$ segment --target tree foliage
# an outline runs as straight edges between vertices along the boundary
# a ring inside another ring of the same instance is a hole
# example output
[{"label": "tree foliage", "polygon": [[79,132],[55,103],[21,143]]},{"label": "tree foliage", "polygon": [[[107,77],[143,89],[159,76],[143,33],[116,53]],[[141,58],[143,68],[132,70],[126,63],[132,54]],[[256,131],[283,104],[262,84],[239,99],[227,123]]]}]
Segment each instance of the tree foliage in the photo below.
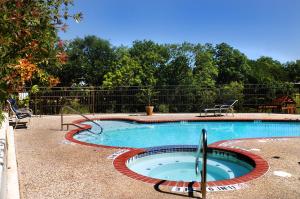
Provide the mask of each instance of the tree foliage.
[{"label": "tree foliage", "polygon": [[290,62],[286,64],[286,70],[288,78],[289,81],[294,82],[300,82],[300,60],[295,61],[297,62]]},{"label": "tree foliage", "polygon": [[216,82],[216,78],[218,77],[219,71],[219,70],[214,60],[213,55],[211,52],[205,49],[198,52],[197,52],[195,60],[195,67],[193,71],[195,83],[196,85],[200,85],[204,87],[214,87]]},{"label": "tree foliage", "polygon": [[68,56],[68,62],[62,66],[61,70],[57,74],[61,81],[61,85],[66,85],[70,86],[76,84],[83,83],[86,85],[102,85],[104,78],[104,76],[111,68],[115,59],[114,56],[114,50],[109,42],[109,41],[98,38],[95,36],[86,36],[84,39],[77,38],[71,42],[67,45],[66,52]]},{"label": "tree foliage", "polygon": [[[55,73],[47,71],[60,77],[61,86],[68,86],[82,82],[87,85],[115,87],[121,85],[125,86],[136,85],[147,86],[186,85],[190,85],[215,89],[216,85],[230,84],[232,82],[238,82],[241,84],[268,84],[299,81],[299,61],[283,64],[268,57],[262,57],[256,60],[251,60],[238,50],[225,43],[216,45],[208,44],[203,45],[199,44],[184,43],[180,44],[158,44],[150,40],[134,41],[132,47],[112,47],[108,41],[92,36],[88,36],[83,39],[77,38],[66,45],[66,49],[69,59],[59,72]],[[130,82],[128,77],[133,78]],[[211,92],[209,95],[213,96]]]},{"label": "tree foliage", "polygon": [[[68,86],[81,83],[85,85],[100,86],[111,89],[118,89],[120,86],[124,92],[134,92],[128,90],[128,86],[138,86],[155,89],[155,87],[165,88],[170,87],[174,89],[174,93],[170,93],[168,99],[171,105],[163,105],[165,109],[176,112],[181,111],[193,111],[193,105],[189,105],[189,101],[194,101],[199,109],[210,106],[218,100],[221,102],[230,98],[238,98],[241,106],[244,100],[243,92],[245,84],[265,84],[264,92],[269,96],[268,99],[272,99],[276,94],[277,90],[283,85],[282,89],[287,93],[291,93],[290,87],[287,82],[299,82],[300,66],[299,61],[283,64],[269,57],[262,57],[256,60],[250,60],[240,51],[225,43],[215,45],[209,44],[193,44],[185,42],[181,44],[158,44],[150,40],[134,41],[131,47],[122,46],[114,47],[107,41],[93,36],[88,36],[82,39],[78,38],[66,44],[65,48],[68,54],[69,60],[56,75],[60,77],[61,86]],[[183,101],[186,105],[179,108],[175,106],[177,100]],[[143,96],[136,93],[137,100]],[[179,99],[175,96],[186,96]],[[256,102],[262,99],[251,99]]]},{"label": "tree foliage", "polygon": [[179,85],[191,85],[192,83],[192,70],[189,66],[188,62],[189,62],[188,58],[184,56],[179,56],[166,65],[162,67],[159,74],[160,78],[159,84],[162,85],[170,85],[174,86]]},{"label": "tree foliage", "polygon": [[[0,67],[0,82],[2,99],[10,92],[15,92],[23,88],[26,83],[30,83],[34,79],[38,79],[39,82],[45,85],[56,85],[59,80],[47,72],[48,65],[59,65],[66,61],[66,55],[60,47],[57,33],[58,29],[66,29],[65,21],[71,16],[68,11],[69,6],[74,2],[71,0],[42,0],[38,1],[34,0],[0,0]],[[77,20],[81,19],[81,14],[71,15]]]},{"label": "tree foliage", "polygon": [[248,82],[248,75],[250,71],[250,68],[248,64],[248,60],[246,56],[239,51],[233,48],[227,44],[226,43],[222,43],[216,46],[216,55],[215,53],[216,62],[218,66],[219,70],[218,83],[221,84],[227,84],[231,82],[231,81]]},{"label": "tree foliage", "polygon": [[124,54],[123,57],[113,63],[113,66],[114,70],[110,72],[107,73],[104,77],[104,79],[103,86],[107,88],[125,87],[128,86],[142,86],[143,84],[142,82],[144,78],[145,80],[145,75],[143,72],[142,68],[138,62],[132,58],[131,58],[129,54]]},{"label": "tree foliage", "polygon": [[282,64],[278,61],[271,59],[273,58],[267,57],[262,57],[254,61],[251,62],[251,73],[252,79],[254,83],[263,84],[272,84],[278,82],[283,82],[288,81],[287,76],[287,74]]},{"label": "tree foliage", "polygon": [[168,52],[166,47],[165,49],[165,46],[157,44],[152,41],[146,40],[142,40],[144,41],[135,41],[134,40],[133,45],[129,50],[129,52],[132,58],[138,61],[138,62],[142,68],[143,72],[145,73],[145,77],[142,81],[144,85],[152,86],[156,84],[157,80],[156,76],[158,72],[158,69],[164,65],[167,62],[168,58]]}]

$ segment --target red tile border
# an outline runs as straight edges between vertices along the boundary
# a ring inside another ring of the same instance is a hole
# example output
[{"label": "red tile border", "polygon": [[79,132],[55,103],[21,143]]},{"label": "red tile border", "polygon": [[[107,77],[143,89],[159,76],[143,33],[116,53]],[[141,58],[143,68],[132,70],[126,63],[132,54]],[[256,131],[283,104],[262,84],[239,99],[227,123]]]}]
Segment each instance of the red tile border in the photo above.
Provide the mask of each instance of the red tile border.
[{"label": "red tile border", "polygon": [[[151,119],[140,119],[124,117],[105,117],[101,118],[91,118],[94,120],[107,120],[126,121],[130,121],[140,123],[156,123],[173,122],[177,122],[184,121],[188,122],[201,121],[229,121],[227,122],[236,121],[253,121],[257,120],[262,121],[293,122],[300,122],[300,120],[296,119],[256,119],[238,118],[240,119],[234,118],[229,118],[215,117],[207,118],[209,117],[203,118],[193,118],[185,119],[175,118],[169,119],[171,118]],[[95,144],[84,142],[74,139],[74,135],[85,129],[91,129],[91,125],[83,124],[80,123],[87,121],[86,119],[80,119],[72,122],[72,123],[77,124],[81,124],[82,128],[78,128],[67,133],[66,132],[65,138],[70,141],[79,144],[95,147],[99,147],[117,149],[132,149],[134,148],[126,147],[119,147],[96,144]],[[224,142],[229,141],[227,140],[223,140],[225,141],[220,141],[212,144],[211,146],[219,145]],[[264,138],[245,138],[248,139],[266,139]],[[288,138],[286,137],[275,137],[278,138]],[[234,139],[237,140],[246,140],[244,139]]]},{"label": "red tile border", "polygon": [[[240,183],[244,183],[254,179],[258,178],[263,175],[268,171],[269,167],[268,163],[258,155],[245,151],[238,149],[234,149],[222,147],[212,146],[214,147],[209,147],[216,150],[220,150],[224,151],[243,155],[253,160],[255,165],[253,170],[245,175],[236,178],[225,180],[216,181],[208,182],[208,186],[223,186],[236,184]],[[133,149],[121,155],[120,155],[114,160],[113,164],[118,171],[123,174],[129,177],[136,179],[142,179],[141,181],[154,184],[163,180],[150,178],[146,176],[141,175],[129,169],[126,165],[127,160],[132,157],[146,151],[142,149]],[[180,181],[178,182],[174,181],[170,181],[164,180],[161,185],[171,186],[175,186],[177,183],[177,186],[182,186],[187,185],[192,182],[184,182]],[[197,182],[193,186],[198,188]]]}]

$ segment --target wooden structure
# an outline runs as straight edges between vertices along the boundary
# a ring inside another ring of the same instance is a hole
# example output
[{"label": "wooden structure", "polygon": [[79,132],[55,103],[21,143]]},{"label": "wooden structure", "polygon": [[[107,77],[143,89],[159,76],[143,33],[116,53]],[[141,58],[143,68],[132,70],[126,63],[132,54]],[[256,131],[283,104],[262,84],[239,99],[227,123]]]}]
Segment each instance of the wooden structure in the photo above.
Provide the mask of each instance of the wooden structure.
[{"label": "wooden structure", "polygon": [[287,96],[283,96],[273,99],[271,103],[269,104],[263,105],[258,107],[258,111],[261,112],[273,112],[282,113],[295,114],[296,112],[296,102],[291,97]]}]

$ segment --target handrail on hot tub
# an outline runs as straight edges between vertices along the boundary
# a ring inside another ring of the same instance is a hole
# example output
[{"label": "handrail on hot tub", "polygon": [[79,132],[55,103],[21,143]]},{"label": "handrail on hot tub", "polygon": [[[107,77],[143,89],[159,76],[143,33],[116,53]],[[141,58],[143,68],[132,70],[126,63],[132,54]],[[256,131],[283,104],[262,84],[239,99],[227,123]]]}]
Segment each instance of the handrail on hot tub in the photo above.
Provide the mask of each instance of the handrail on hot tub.
[{"label": "handrail on hot tub", "polygon": [[[98,123],[84,115],[80,112],[68,106],[63,106],[61,109],[61,130],[63,130],[63,125],[73,125],[81,128],[83,128],[78,125],[71,123],[64,123],[63,120],[63,111],[64,109],[68,109],[81,116],[87,120],[93,123],[99,127],[100,127],[100,133],[97,134],[100,134],[103,132],[103,127]],[[95,134],[97,133],[92,132],[92,131],[88,129],[86,129],[90,132],[94,134]]]},{"label": "handrail on hot tub", "polygon": [[206,199],[206,189],[207,181],[206,177],[207,169],[207,131],[204,129],[202,129],[198,147],[196,156],[195,169],[196,175],[199,173],[198,166],[200,155],[202,150],[202,162],[201,179],[201,190],[202,198],[205,199]]}]

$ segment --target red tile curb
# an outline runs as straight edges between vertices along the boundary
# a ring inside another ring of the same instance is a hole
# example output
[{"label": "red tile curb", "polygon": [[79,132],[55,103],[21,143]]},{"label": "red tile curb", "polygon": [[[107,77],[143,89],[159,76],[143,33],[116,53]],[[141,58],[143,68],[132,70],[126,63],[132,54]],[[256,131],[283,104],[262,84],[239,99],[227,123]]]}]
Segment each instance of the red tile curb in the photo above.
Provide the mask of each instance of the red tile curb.
[{"label": "red tile curb", "polygon": [[[236,178],[225,180],[216,181],[208,182],[208,186],[222,186],[231,185],[239,183],[244,183],[254,179],[258,178],[263,175],[268,171],[269,167],[268,163],[264,159],[257,155],[249,152],[238,149],[234,149],[222,147],[213,146],[212,148],[210,145],[210,148],[243,155],[254,161],[255,166],[253,170],[245,175]],[[136,179],[142,178],[141,181],[153,184],[156,184],[161,179],[156,179],[157,181],[153,182],[152,181],[153,178],[150,178],[146,176],[141,175],[129,169],[126,165],[127,160],[132,157],[146,151],[142,149],[133,149],[120,155],[115,159],[113,163],[116,169],[121,173],[129,177]],[[192,182],[181,182],[163,180],[165,181],[159,185],[174,186],[177,184],[177,186],[182,186]],[[194,183],[193,187],[198,187],[200,183]]]},{"label": "red tile curb", "polygon": [[[199,121],[229,121],[227,122],[234,121],[254,121],[256,120],[244,118],[235,119],[237,118],[222,118],[218,117],[208,118],[201,118],[179,119],[175,118],[171,119],[164,119],[166,118],[158,119],[139,119],[124,117],[104,117],[102,118],[92,118],[92,120],[108,120],[127,121],[131,121],[139,123],[156,123],[173,122],[177,122],[184,121],[188,122]],[[126,147],[119,147],[111,146],[96,144],[88,143],[77,140],[73,138],[73,136],[81,131],[88,129],[91,129],[91,126],[86,124],[81,124],[83,128],[78,128],[74,130],[72,130],[67,133],[66,132],[65,138],[70,141],[78,144],[87,145],[85,146],[99,147],[115,149],[132,149],[134,148]],[[296,119],[259,119],[260,121],[264,121],[291,122],[300,122],[300,120]],[[80,119],[72,122],[72,123],[77,124],[87,121],[86,119]],[[221,141],[211,144],[211,146],[219,145],[224,142],[229,141],[227,140],[223,140],[225,141]],[[278,138],[290,138],[288,137],[275,137]],[[248,139],[259,139],[257,138],[245,138]],[[246,140],[244,139],[234,139],[237,140]],[[261,139],[266,139],[264,138],[258,138]]]}]

